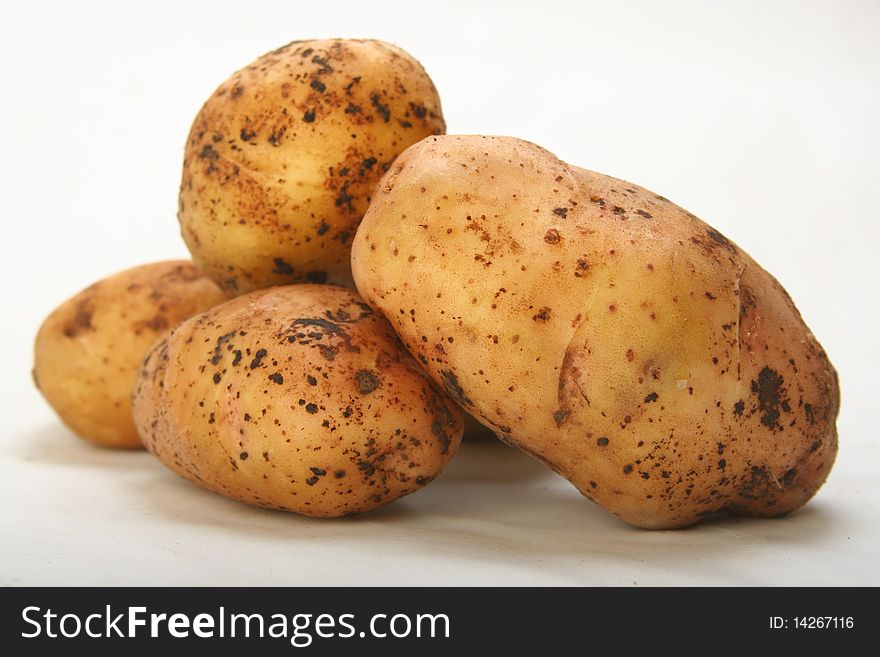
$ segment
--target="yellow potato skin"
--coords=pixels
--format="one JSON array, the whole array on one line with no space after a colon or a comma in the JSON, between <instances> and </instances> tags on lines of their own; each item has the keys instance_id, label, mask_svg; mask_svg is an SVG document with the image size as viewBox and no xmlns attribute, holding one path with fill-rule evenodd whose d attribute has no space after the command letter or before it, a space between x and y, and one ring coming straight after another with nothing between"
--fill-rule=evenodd
<instances>
[{"instance_id":1,"label":"yellow potato skin","mask_svg":"<svg viewBox=\"0 0 880 657\"><path fill-rule=\"evenodd\" d=\"M441 472L460 444L463 428L460 410L428 379L397 340L389 324L350 290L328 285L296 285L271 288L240 296L183 323L155 347L141 369L133 394L135 422L147 448L176 473L212 491L251 504L320 517L335 517L371 510L421 488Z\"/></svg>"},{"instance_id":2,"label":"yellow potato skin","mask_svg":"<svg viewBox=\"0 0 880 657\"><path fill-rule=\"evenodd\" d=\"M274 285L299 282L352 285L349 264L351 242L377 182L395 157L413 142L445 130L438 94L430 78L418 62L397 46L374 40L329 39L293 42L263 56L225 81L204 105L193 123L186 146L179 202L181 233L196 263L228 291L238 294Z\"/></svg>"},{"instance_id":3,"label":"yellow potato skin","mask_svg":"<svg viewBox=\"0 0 880 657\"><path fill-rule=\"evenodd\" d=\"M102 446L118 448L142 448L131 414L130 391L137 371L150 348L159 336L181 321L226 299L227 295L210 279L185 260L173 260L144 265L124 271L95 283L62 304L48 316L39 329L35 342L33 377L40 391L65 424L80 437Z\"/></svg>"},{"instance_id":4,"label":"yellow potato skin","mask_svg":"<svg viewBox=\"0 0 880 657\"><path fill-rule=\"evenodd\" d=\"M504 137L446 136L426 139L401 155L383 180L355 238L352 254L354 279L365 300L388 316L404 343L454 399L504 439L546 462L587 496L631 524L651 528L684 527L720 510L748 516L779 516L804 504L824 481L836 457L839 392L836 372L781 285L729 239L667 199L630 183L568 165L534 144Z\"/></svg>"}]
</instances>

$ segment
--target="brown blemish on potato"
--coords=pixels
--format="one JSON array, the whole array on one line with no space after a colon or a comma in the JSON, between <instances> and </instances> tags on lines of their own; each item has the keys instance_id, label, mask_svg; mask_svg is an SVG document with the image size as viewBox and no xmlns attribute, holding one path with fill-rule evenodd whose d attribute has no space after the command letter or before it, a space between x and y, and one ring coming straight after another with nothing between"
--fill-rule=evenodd
<instances>
[{"instance_id":1,"label":"brown blemish on potato","mask_svg":"<svg viewBox=\"0 0 880 657\"><path fill-rule=\"evenodd\" d=\"M775 494L780 489L773 484L778 484L771 476L764 466L752 466L744 482L740 487L737 492L740 497L753 500L768 500L771 504L775 499Z\"/></svg>"},{"instance_id":2,"label":"brown blemish on potato","mask_svg":"<svg viewBox=\"0 0 880 657\"><path fill-rule=\"evenodd\" d=\"M306 273L305 278L307 282L317 284L321 284L326 283L328 276L327 272L323 271L310 271Z\"/></svg>"},{"instance_id":3,"label":"brown blemish on potato","mask_svg":"<svg viewBox=\"0 0 880 657\"><path fill-rule=\"evenodd\" d=\"M140 320L134 324L134 329L137 334L146 329L155 332L160 332L165 330L169 327L169 323L166 317L160 314L158 314L147 320Z\"/></svg>"},{"instance_id":4,"label":"brown blemish on potato","mask_svg":"<svg viewBox=\"0 0 880 657\"><path fill-rule=\"evenodd\" d=\"M249 366L251 370L259 368L262 364L262 360L268 353L266 349L260 348L254 353L254 357L251 362Z\"/></svg>"},{"instance_id":5,"label":"brown blemish on potato","mask_svg":"<svg viewBox=\"0 0 880 657\"><path fill-rule=\"evenodd\" d=\"M206 143L198 154L198 158L202 160L207 160L208 163L205 169L205 174L209 175L218 169L217 168L216 164L219 158L219 154L212 145Z\"/></svg>"},{"instance_id":6,"label":"brown blemish on potato","mask_svg":"<svg viewBox=\"0 0 880 657\"><path fill-rule=\"evenodd\" d=\"M737 249L735 245L722 234L713 228L707 227L706 233L709 238L729 251L733 254L737 254Z\"/></svg>"},{"instance_id":7,"label":"brown blemish on potato","mask_svg":"<svg viewBox=\"0 0 880 657\"><path fill-rule=\"evenodd\" d=\"M390 119L390 111L387 105L382 104L378 93L372 93L370 96L370 101L373 107L385 123L388 123Z\"/></svg>"},{"instance_id":8,"label":"brown blemish on potato","mask_svg":"<svg viewBox=\"0 0 880 657\"><path fill-rule=\"evenodd\" d=\"M276 274L284 276L289 276L293 275L294 271L293 267L287 262L282 258L277 257L273 258L274 268L271 270L273 274Z\"/></svg>"},{"instance_id":9,"label":"brown blemish on potato","mask_svg":"<svg viewBox=\"0 0 880 657\"><path fill-rule=\"evenodd\" d=\"M92 321L95 311L95 301L93 296L86 296L77 303L72 321L65 324L63 332L66 337L75 337L85 331L89 331L93 330Z\"/></svg>"},{"instance_id":10,"label":"brown blemish on potato","mask_svg":"<svg viewBox=\"0 0 880 657\"><path fill-rule=\"evenodd\" d=\"M465 393L455 373L449 370L444 370L440 372L444 388L449 396L455 401L463 406L472 406L473 402Z\"/></svg>"},{"instance_id":11,"label":"brown blemish on potato","mask_svg":"<svg viewBox=\"0 0 880 657\"><path fill-rule=\"evenodd\" d=\"M768 367L764 367L760 372L757 381L753 380L751 384L751 391L757 398L757 408L762 414L760 422L770 430L780 430L784 429L779 422L782 411L790 412L789 400L786 396L786 391L783 385L785 379L776 372Z\"/></svg>"},{"instance_id":12,"label":"brown blemish on potato","mask_svg":"<svg viewBox=\"0 0 880 657\"><path fill-rule=\"evenodd\" d=\"M367 370L361 370L355 373L356 384L360 393L366 395L371 393L379 387L380 383L378 378L374 372Z\"/></svg>"},{"instance_id":13,"label":"brown blemish on potato","mask_svg":"<svg viewBox=\"0 0 880 657\"><path fill-rule=\"evenodd\" d=\"M439 439L441 445L442 453L444 454L448 453L452 441L449 431L454 425L454 421L453 417L442 401L435 397L435 402L437 410L437 414L431 426L432 433Z\"/></svg>"},{"instance_id":14,"label":"brown blemish on potato","mask_svg":"<svg viewBox=\"0 0 880 657\"><path fill-rule=\"evenodd\" d=\"M532 319L537 322L543 323L548 321L551 317L552 313L551 309L548 307L542 307L537 313L533 315Z\"/></svg>"},{"instance_id":15,"label":"brown blemish on potato","mask_svg":"<svg viewBox=\"0 0 880 657\"><path fill-rule=\"evenodd\" d=\"M557 427L561 427L570 414L570 411L560 409L553 412L553 416Z\"/></svg>"}]
</instances>

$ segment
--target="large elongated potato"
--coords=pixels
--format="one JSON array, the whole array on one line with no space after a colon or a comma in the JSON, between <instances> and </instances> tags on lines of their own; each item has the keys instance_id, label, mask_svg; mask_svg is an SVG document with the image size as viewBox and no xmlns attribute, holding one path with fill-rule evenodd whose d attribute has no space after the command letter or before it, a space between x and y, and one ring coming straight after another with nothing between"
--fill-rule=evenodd
<instances>
[{"instance_id":1,"label":"large elongated potato","mask_svg":"<svg viewBox=\"0 0 880 657\"><path fill-rule=\"evenodd\" d=\"M351 241L379 178L399 153L425 136L442 133L445 127L436 90L422 66L402 49L380 41L332 39L294 42L269 53L236 73L218 88L197 115L187 141L179 203L179 218L183 236L196 262L225 289L236 293L291 282L351 284L349 257Z\"/></svg>"},{"instance_id":2,"label":"large elongated potato","mask_svg":"<svg viewBox=\"0 0 880 657\"><path fill-rule=\"evenodd\" d=\"M35 342L34 379L43 395L68 427L83 438L108 447L135 448L142 447L131 416L130 391L137 371L151 346L161 334L183 320L225 300L226 296L213 281L200 272L188 261L167 261L132 268L95 283L65 302L49 315L40 328Z\"/></svg>"},{"instance_id":3,"label":"large elongated potato","mask_svg":"<svg viewBox=\"0 0 880 657\"><path fill-rule=\"evenodd\" d=\"M262 290L238 297L182 324L154 348L141 371L133 392L135 421L147 448L172 470L210 490L253 504L316 516L339 516L374 509L420 488L437 476L457 449L462 435L462 415L453 402L434 386L399 343L389 324L351 291L327 285L293 285Z\"/></svg>"},{"instance_id":4,"label":"large elongated potato","mask_svg":"<svg viewBox=\"0 0 880 657\"><path fill-rule=\"evenodd\" d=\"M753 516L777 516L804 504L825 480L837 452L838 383L835 371L781 285L729 239L668 200L633 184L568 165L536 145L509 138L431 137L405 151L387 174L356 236L352 254L355 281L363 297L391 320L404 343L452 397L505 439L548 463L587 496L630 523L655 528L682 527L718 510Z\"/></svg>"}]
</instances>

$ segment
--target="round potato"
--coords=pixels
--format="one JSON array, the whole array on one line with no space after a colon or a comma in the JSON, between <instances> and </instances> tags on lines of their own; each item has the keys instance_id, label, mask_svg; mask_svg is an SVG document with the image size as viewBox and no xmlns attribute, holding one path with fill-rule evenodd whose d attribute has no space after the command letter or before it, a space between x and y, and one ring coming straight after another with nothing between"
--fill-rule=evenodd
<instances>
[{"instance_id":1,"label":"round potato","mask_svg":"<svg viewBox=\"0 0 880 657\"><path fill-rule=\"evenodd\" d=\"M630 523L651 528L682 527L720 510L750 516L777 516L799 507L813 495L828 475L837 451L838 382L834 368L780 284L728 238L668 200L633 184L566 164L533 144L508 137L430 137L402 154L384 178L356 236L352 256L354 278L363 297L391 320L403 342L451 397L505 439L548 463L589 497Z\"/></svg>"},{"instance_id":2,"label":"round potato","mask_svg":"<svg viewBox=\"0 0 880 657\"><path fill-rule=\"evenodd\" d=\"M172 470L210 490L252 504L315 516L341 516L374 509L422 487L440 474L460 443L463 429L460 410L433 385L399 343L389 324L350 290L328 285L293 285L257 291L229 301L183 323L153 349L140 372L133 392L135 421L147 448Z\"/></svg>"},{"instance_id":3,"label":"round potato","mask_svg":"<svg viewBox=\"0 0 880 657\"><path fill-rule=\"evenodd\" d=\"M39 330L35 344L33 376L40 391L65 424L80 437L101 445L120 448L138 448L142 446L132 420L130 394L135 375L150 347L161 334L181 321L226 299L227 295L210 279L196 269L191 262L174 260L135 267L95 283L61 305L45 320Z\"/></svg>"},{"instance_id":4,"label":"round potato","mask_svg":"<svg viewBox=\"0 0 880 657\"><path fill-rule=\"evenodd\" d=\"M236 294L285 283L303 282L351 285L350 244L379 178L400 152L426 136L445 132L437 90L420 64L400 48L380 41L332 39L294 42L269 53L238 72L216 90L196 118L187 141L179 203L179 218L183 235L196 263L225 289Z\"/></svg>"}]
</instances>

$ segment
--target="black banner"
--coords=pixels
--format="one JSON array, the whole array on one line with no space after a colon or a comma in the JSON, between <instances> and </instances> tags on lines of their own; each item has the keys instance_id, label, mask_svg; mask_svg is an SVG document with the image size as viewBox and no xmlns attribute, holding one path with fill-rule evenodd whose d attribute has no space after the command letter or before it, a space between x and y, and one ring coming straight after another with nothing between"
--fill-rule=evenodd
<instances>
[{"instance_id":1,"label":"black banner","mask_svg":"<svg viewBox=\"0 0 880 657\"><path fill-rule=\"evenodd\" d=\"M554 648L591 652L610 646L625 653L645 649L673 650L679 655L743 649L759 654L804 646L834 649L862 647L873 633L878 608L874 589L719 589L679 588L671 589L559 588L433 589L389 588L129 589L11 588L0 590L0 648L7 654L61 654L68 649L84 649L95 655L138 654L160 649L164 655L189 654L195 649L229 654L258 649L260 654L346 654L357 651L365 653L439 655L461 648L544 652Z\"/></svg>"}]
</instances>

